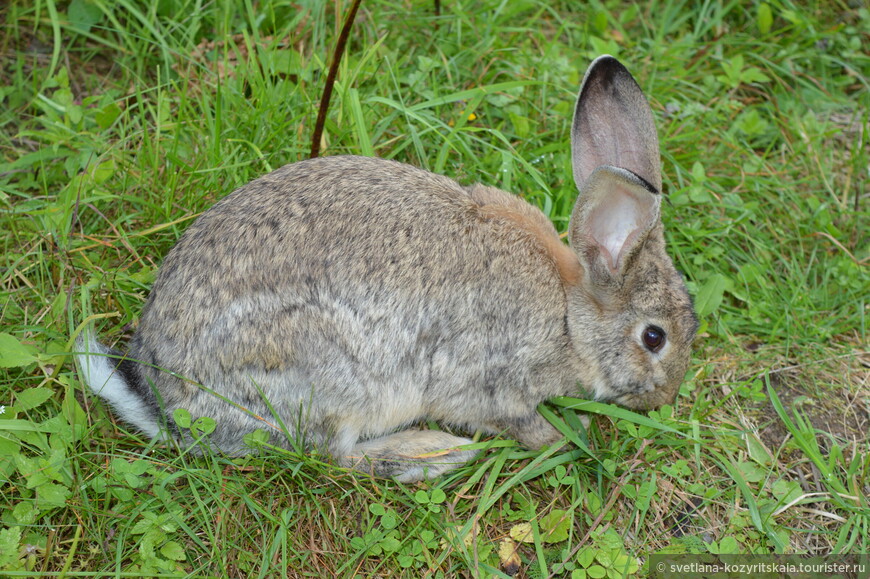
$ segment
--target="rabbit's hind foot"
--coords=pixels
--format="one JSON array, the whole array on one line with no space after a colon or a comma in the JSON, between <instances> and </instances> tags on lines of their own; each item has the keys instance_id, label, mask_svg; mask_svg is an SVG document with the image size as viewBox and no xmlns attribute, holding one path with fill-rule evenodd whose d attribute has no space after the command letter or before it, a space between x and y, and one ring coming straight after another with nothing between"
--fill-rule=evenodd
<instances>
[{"instance_id":1,"label":"rabbit's hind foot","mask_svg":"<svg viewBox=\"0 0 870 579\"><path fill-rule=\"evenodd\" d=\"M408 483L437 477L466 463L477 454L478 450L466 450L457 447L472 443L470 439L454 436L444 432L429 430L407 430L358 443L352 450L349 456L342 457L340 465L379 477L391 477L401 482Z\"/></svg>"}]
</instances>

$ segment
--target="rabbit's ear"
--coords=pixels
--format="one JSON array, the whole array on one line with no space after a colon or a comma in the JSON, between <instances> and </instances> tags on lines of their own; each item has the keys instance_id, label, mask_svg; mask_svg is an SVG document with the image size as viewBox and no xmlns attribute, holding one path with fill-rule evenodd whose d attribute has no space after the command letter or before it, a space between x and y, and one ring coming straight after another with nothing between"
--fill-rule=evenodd
<instances>
[{"instance_id":1,"label":"rabbit's ear","mask_svg":"<svg viewBox=\"0 0 870 579\"><path fill-rule=\"evenodd\" d=\"M660 220L660 195L645 181L630 171L606 165L598 168L587 178L574 209L570 225L570 241L585 269L591 273L595 282L609 285L609 281L622 279L629 259L643 243L649 233Z\"/></svg>"},{"instance_id":2,"label":"rabbit's ear","mask_svg":"<svg viewBox=\"0 0 870 579\"><path fill-rule=\"evenodd\" d=\"M584 76L575 110L572 131L572 161L576 186L582 190L586 181L599 166L606 165L615 166L632 172L660 192L662 187L660 165L659 145L652 113L640 87L625 67L610 55L604 55L594 60Z\"/></svg>"}]
</instances>

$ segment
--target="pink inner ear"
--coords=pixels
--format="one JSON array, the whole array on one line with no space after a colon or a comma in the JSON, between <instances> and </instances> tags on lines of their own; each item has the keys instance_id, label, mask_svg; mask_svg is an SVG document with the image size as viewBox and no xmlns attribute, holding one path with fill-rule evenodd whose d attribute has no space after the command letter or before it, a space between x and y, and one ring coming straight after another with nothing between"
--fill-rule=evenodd
<instances>
[{"instance_id":1,"label":"pink inner ear","mask_svg":"<svg viewBox=\"0 0 870 579\"><path fill-rule=\"evenodd\" d=\"M589 233L599 246L603 257L608 261L608 265L613 272L617 270L624 253L634 242L638 234L649 228L651 220L655 218L653 210L654 204L649 193L640 199L627 187L611 184L608 196L601 200L590 216L589 223Z\"/></svg>"}]
</instances>

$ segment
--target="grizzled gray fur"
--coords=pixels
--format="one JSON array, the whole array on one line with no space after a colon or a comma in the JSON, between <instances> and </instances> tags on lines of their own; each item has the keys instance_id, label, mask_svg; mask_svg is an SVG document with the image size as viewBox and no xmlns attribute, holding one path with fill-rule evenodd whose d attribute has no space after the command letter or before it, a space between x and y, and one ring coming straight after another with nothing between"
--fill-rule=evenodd
<instances>
[{"instance_id":1,"label":"grizzled gray fur","mask_svg":"<svg viewBox=\"0 0 870 579\"><path fill-rule=\"evenodd\" d=\"M80 368L91 389L108 400L122 418L150 435L180 435L170 416L180 407L218 422L210 442L225 453L244 454L243 435L256 429L271 430L273 444L290 446L283 430L329 452L340 464L405 481L436 476L471 459L476 452L459 447L472 441L443 432L410 428L428 418L463 431L503 432L531 449L559 441L559 433L535 411L539 403L553 396L578 394L578 383L599 398L642 410L673 402L686 371L697 323L685 285L666 253L660 217L661 185L659 147L651 112L635 80L617 60L605 55L592 63L580 89L572 134L574 176L580 192L571 220L567 247L543 213L512 194L480 185L464 187L450 179L389 160L347 156L313 159L285 166L238 189L198 218L165 258L123 362L91 337L80 341Z\"/></svg>"}]
</instances>

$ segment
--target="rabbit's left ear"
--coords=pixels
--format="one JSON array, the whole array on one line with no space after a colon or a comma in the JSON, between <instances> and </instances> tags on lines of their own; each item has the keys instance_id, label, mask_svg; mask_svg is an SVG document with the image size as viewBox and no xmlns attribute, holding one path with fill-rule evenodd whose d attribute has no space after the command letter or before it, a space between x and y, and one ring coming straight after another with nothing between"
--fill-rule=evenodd
<instances>
[{"instance_id":1,"label":"rabbit's left ear","mask_svg":"<svg viewBox=\"0 0 870 579\"><path fill-rule=\"evenodd\" d=\"M601 56L592 63L583 80L576 107L572 131L572 158L575 181L580 193L571 218L570 241L584 266L598 283L620 282L630 258L643 243L649 233L659 221L661 180L659 146L652 113L641 90L629 72L613 57Z\"/></svg>"},{"instance_id":2,"label":"rabbit's left ear","mask_svg":"<svg viewBox=\"0 0 870 579\"><path fill-rule=\"evenodd\" d=\"M654 120L649 106L639 86L627 69L612 56L604 55L592 62L583 79L575 110L572 131L572 159L575 184L582 191L585 182L597 168L603 165L615 166L630 171L649 184L658 193L662 188L659 146Z\"/></svg>"},{"instance_id":3,"label":"rabbit's left ear","mask_svg":"<svg viewBox=\"0 0 870 579\"><path fill-rule=\"evenodd\" d=\"M649 188L648 184L629 171L605 165L595 170L586 181L573 211L570 226L570 241L586 270L592 273L600 272L604 277L600 282L607 283L608 278L618 280L624 277L630 257L642 246L649 233L660 221L660 195Z\"/></svg>"}]
</instances>

